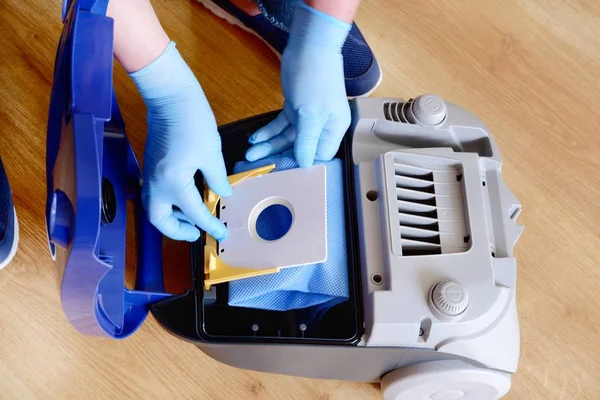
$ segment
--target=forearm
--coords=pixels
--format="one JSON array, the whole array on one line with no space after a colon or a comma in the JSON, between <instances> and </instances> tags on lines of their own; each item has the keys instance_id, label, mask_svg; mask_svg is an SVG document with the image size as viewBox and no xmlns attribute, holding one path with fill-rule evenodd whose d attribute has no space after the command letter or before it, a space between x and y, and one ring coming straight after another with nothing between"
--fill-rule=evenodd
<instances>
[{"instance_id":1,"label":"forearm","mask_svg":"<svg viewBox=\"0 0 600 400\"><path fill-rule=\"evenodd\" d=\"M107 15L114 19L114 56L128 73L135 72L142 69L160 56L165 50L170 40L160 23L149 0L111 0L108 5Z\"/></svg>"},{"instance_id":2,"label":"forearm","mask_svg":"<svg viewBox=\"0 0 600 400\"><path fill-rule=\"evenodd\" d=\"M361 0L305 0L307 5L347 23L351 24L353 21Z\"/></svg>"}]
</instances>

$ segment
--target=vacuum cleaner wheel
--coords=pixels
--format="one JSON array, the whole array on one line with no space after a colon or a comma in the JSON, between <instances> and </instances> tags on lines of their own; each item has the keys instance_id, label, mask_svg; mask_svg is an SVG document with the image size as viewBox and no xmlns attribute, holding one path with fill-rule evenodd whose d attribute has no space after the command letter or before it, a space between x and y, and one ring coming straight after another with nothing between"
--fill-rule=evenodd
<instances>
[{"instance_id":1,"label":"vacuum cleaner wheel","mask_svg":"<svg viewBox=\"0 0 600 400\"><path fill-rule=\"evenodd\" d=\"M449 360L423 363L410 366L392 371L383 377L381 381L381 388L385 400L409 400L420 399L443 400L496 400L501 398L509 391L511 384L511 374L475 367L461 361Z\"/></svg>"}]
</instances>

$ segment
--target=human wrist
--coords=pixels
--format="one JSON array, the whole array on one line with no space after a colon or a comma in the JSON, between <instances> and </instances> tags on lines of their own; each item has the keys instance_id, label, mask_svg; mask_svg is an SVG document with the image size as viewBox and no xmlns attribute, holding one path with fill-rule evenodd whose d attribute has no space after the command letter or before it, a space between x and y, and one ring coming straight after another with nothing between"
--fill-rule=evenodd
<instances>
[{"instance_id":1,"label":"human wrist","mask_svg":"<svg viewBox=\"0 0 600 400\"><path fill-rule=\"evenodd\" d=\"M114 25L114 56L129 74L142 69L163 53L170 40L168 35L163 28L149 0L109 0L107 7L107 16L113 19Z\"/></svg>"},{"instance_id":2,"label":"human wrist","mask_svg":"<svg viewBox=\"0 0 600 400\"><path fill-rule=\"evenodd\" d=\"M345 22L330 15L311 7L302 1L296 7L291 25L289 42L293 45L307 45L326 48L340 52L352 25Z\"/></svg>"},{"instance_id":3,"label":"human wrist","mask_svg":"<svg viewBox=\"0 0 600 400\"><path fill-rule=\"evenodd\" d=\"M361 1L359 0L303 0L309 6L350 24L353 22L356 13Z\"/></svg>"}]
</instances>

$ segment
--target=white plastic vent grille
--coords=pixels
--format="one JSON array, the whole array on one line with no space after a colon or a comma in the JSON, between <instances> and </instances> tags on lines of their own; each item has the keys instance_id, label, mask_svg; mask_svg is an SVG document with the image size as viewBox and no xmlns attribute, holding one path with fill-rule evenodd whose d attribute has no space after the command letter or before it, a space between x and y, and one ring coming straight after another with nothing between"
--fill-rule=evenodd
<instances>
[{"instance_id":1,"label":"white plastic vent grille","mask_svg":"<svg viewBox=\"0 0 600 400\"><path fill-rule=\"evenodd\" d=\"M400 122L410 124L415 124L411 120L409 115L410 109L413 99L408 100L410 101L404 102L384 102L383 107L384 115L386 120L391 121Z\"/></svg>"},{"instance_id":2,"label":"white plastic vent grille","mask_svg":"<svg viewBox=\"0 0 600 400\"><path fill-rule=\"evenodd\" d=\"M395 183L396 204L402 256L413 256L458 253L466 251L470 248L471 240L466 223L463 193L462 169L459 163L449 159L415 154L395 153L393 157L393 172Z\"/></svg>"}]
</instances>

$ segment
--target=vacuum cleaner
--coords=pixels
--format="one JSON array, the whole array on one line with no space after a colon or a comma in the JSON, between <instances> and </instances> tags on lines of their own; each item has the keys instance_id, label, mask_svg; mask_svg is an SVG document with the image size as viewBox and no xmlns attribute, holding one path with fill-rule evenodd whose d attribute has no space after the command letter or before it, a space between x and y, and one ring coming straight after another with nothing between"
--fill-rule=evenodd
<instances>
[{"instance_id":1,"label":"vacuum cleaner","mask_svg":"<svg viewBox=\"0 0 600 400\"><path fill-rule=\"evenodd\" d=\"M221 244L205 234L190 246L192 283L183 294L166 293L163 282L162 235L149 223L141 203L142 174L127 137L113 87L113 21L105 15L107 1L64 1L63 14L64 28L57 52L47 131L47 191L46 222L50 252L59 271L61 303L68 321L82 334L123 339L136 332L150 312L165 330L191 343L215 359L238 368L303 377L381 383L383 398L400 400L499 399L508 392L519 361L520 338L516 302L516 261L513 249L524 228L516 222L522 206L502 180L500 151L487 126L470 112L432 93L408 98L359 98L351 100L352 123L337 153L341 194L339 201L340 244L334 249L327 221L330 165L278 171L270 164L240 172L235 168L244 158L249 136L276 117L278 110L219 127L225 160L234 191L244 192L245 202L221 199L207 188L199 172L196 186L212 212L231 226L241 226L235 240ZM281 310L231 305L230 297L233 286L269 277L330 259L334 253L343 255L343 279L346 295L333 305ZM278 240L260 240L256 235L256 210L276 203L287 205L294 217L290 231ZM136 236L137 258L135 288L125 286L126 235ZM136 232L127 232L127 203L133 204Z\"/></svg>"}]
</instances>

